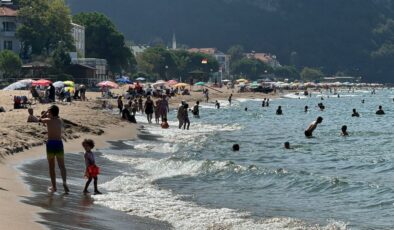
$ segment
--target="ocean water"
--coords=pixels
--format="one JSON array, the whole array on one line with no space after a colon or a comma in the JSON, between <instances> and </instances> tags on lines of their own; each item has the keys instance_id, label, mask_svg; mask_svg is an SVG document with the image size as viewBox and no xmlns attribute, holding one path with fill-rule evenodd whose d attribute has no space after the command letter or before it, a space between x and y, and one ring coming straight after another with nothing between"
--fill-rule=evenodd
<instances>
[{"instance_id":1,"label":"ocean water","mask_svg":"<svg viewBox=\"0 0 394 230\"><path fill-rule=\"evenodd\" d=\"M394 128L394 92L390 89L379 89L373 96L370 90L340 91L340 98L325 92L308 97L287 95L283 98L272 100L269 107L261 107L261 100L237 99L230 107L226 101L221 101L221 109L215 109L213 104L202 104L200 119L191 118L190 130L178 130L174 110L170 114L170 129L164 130L157 126L148 124L142 114L137 117L138 122L144 125L144 133L155 137L123 142L123 148L111 148L99 150L105 159L124 165L118 169L119 175L99 186L106 193L94 197L94 202L116 210L125 211L132 215L168 222L176 229L392 229L394 225L392 214L394 210ZM324 119L314 132L314 138L306 139L303 132L319 115ZM350 136L344 137L340 135L341 125L347 125ZM382 105L387 115L381 116L375 115L378 105ZM281 104L284 116L275 116L275 109ZM240 144L240 152L232 152L233 143ZM283 148L284 141L289 141L293 149L287 150ZM322 101L327 108L321 112L316 105ZM360 117L351 117L353 107L360 113ZM309 112L304 112L304 105L309 105ZM102 168L105 175L105 164Z\"/></svg>"}]
</instances>

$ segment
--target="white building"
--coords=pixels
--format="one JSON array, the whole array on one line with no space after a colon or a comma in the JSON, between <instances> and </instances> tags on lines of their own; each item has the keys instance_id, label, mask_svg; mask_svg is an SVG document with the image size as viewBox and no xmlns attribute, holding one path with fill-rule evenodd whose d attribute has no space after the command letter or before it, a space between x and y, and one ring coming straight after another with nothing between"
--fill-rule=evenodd
<instances>
[{"instance_id":1,"label":"white building","mask_svg":"<svg viewBox=\"0 0 394 230\"><path fill-rule=\"evenodd\" d=\"M71 22L72 26L71 34L74 40L74 43L76 50L78 58L85 58L85 27Z\"/></svg>"},{"instance_id":2,"label":"white building","mask_svg":"<svg viewBox=\"0 0 394 230\"><path fill-rule=\"evenodd\" d=\"M17 39L15 35L18 22L17 19L17 11L12 5L6 4L2 1L0 3L0 51L7 50L11 50L19 54L21 48L21 44L19 40Z\"/></svg>"}]
</instances>

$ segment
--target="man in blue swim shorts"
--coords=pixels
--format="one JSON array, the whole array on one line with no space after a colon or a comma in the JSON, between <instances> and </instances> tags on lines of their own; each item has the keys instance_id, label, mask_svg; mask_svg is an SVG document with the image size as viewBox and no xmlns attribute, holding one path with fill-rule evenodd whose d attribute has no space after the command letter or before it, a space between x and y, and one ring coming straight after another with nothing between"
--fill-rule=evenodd
<instances>
[{"instance_id":1,"label":"man in blue swim shorts","mask_svg":"<svg viewBox=\"0 0 394 230\"><path fill-rule=\"evenodd\" d=\"M59 116L59 109L56 105L52 105L43 115L39 120L42 123L46 124L48 132L48 140L46 146L48 165L49 163L49 172L52 186L48 188L48 191L52 193L57 191L56 181L55 166L55 159L57 162L62 176L64 192L67 194L69 191L66 180L66 170L64 160L64 149L62 139L62 128L63 124Z\"/></svg>"}]
</instances>

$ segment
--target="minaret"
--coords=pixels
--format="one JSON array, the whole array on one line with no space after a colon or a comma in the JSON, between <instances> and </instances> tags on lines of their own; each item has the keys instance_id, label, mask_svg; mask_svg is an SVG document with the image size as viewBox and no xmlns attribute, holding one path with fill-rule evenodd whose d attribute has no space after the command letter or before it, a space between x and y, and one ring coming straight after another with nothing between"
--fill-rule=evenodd
<instances>
[{"instance_id":1,"label":"minaret","mask_svg":"<svg viewBox=\"0 0 394 230\"><path fill-rule=\"evenodd\" d=\"M177 46L175 33L173 33L172 45L172 49L175 50L177 49Z\"/></svg>"}]
</instances>

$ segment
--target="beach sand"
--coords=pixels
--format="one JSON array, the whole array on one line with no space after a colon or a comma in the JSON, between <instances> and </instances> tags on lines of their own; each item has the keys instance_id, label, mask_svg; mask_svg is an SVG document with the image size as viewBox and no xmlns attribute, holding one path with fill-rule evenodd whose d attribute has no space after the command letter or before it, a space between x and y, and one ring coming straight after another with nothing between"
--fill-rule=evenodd
<instances>
[{"instance_id":1,"label":"beach sand","mask_svg":"<svg viewBox=\"0 0 394 230\"><path fill-rule=\"evenodd\" d=\"M0 229L46 229L45 225L39 224L40 220L38 213L44 213L48 210L20 201L32 196L30 189L34 188L25 182L16 167L27 161L38 159L45 159L45 148L43 144L46 139L46 127L37 123L27 123L27 109L13 110L13 96L29 95L29 91L0 91L0 106L5 107L6 113L0 113L0 134L2 138L0 142L0 206L4 207L0 211ZM95 140L97 149L108 145L108 141L115 140L133 139L137 138L137 126L121 120L118 116L102 110L100 102L97 98L101 93L87 92L88 102L75 101L71 104L63 104L57 103L60 109L60 116L65 122L65 152L82 152L81 144L82 138L91 138ZM233 93L233 99L242 98L274 98L278 95L255 93L237 93L231 89L221 88L220 92L210 89L210 102L217 100L227 100L230 94ZM205 101L202 92L193 92L201 88L192 88L192 95L172 97L170 101L170 106L175 109L182 100L193 103L198 100ZM160 226L166 228L165 223L158 224L152 221L141 220L134 218L131 222L143 224L138 226ZM37 104L32 105L35 116L49 107L49 104ZM116 100L112 98L111 102L116 109ZM113 93L122 94L122 90L118 89ZM43 168L46 174L47 168ZM140 136L146 135L141 132Z\"/></svg>"}]
</instances>

